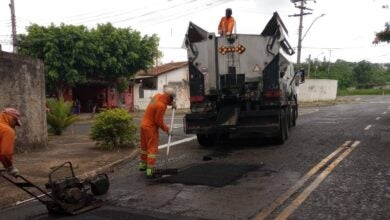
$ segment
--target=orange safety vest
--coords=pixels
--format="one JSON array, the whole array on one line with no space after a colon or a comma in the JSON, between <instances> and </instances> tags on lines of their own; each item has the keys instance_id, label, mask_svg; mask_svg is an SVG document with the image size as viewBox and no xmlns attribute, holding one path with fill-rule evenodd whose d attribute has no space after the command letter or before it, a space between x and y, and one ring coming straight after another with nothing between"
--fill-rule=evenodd
<instances>
[{"instance_id":1,"label":"orange safety vest","mask_svg":"<svg viewBox=\"0 0 390 220\"><path fill-rule=\"evenodd\" d=\"M168 126L164 123L164 118L165 112L167 108L167 105L169 105L171 101L170 99L171 99L169 94L164 93L162 94L156 94L151 100L145 111L144 116L141 123L141 127L146 128L157 128L155 129L161 128L163 131L168 132L169 130Z\"/></svg>"},{"instance_id":2,"label":"orange safety vest","mask_svg":"<svg viewBox=\"0 0 390 220\"><path fill-rule=\"evenodd\" d=\"M12 166L12 162L14 153L14 146L15 134L14 130L11 126L13 120L15 120L12 116L5 113L0 113L0 162L3 164L4 168L8 168Z\"/></svg>"},{"instance_id":3,"label":"orange safety vest","mask_svg":"<svg viewBox=\"0 0 390 220\"><path fill-rule=\"evenodd\" d=\"M233 17L228 18L225 16L223 17L222 17L218 26L218 33L225 35L226 33L230 33L231 34L235 25L235 21Z\"/></svg>"}]
</instances>

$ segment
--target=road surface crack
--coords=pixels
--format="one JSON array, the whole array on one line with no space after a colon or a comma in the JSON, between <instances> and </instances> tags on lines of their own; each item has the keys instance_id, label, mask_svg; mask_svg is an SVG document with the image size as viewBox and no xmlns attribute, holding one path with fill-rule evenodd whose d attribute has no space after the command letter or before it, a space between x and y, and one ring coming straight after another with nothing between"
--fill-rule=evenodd
<instances>
[{"instance_id":1,"label":"road surface crack","mask_svg":"<svg viewBox=\"0 0 390 220\"><path fill-rule=\"evenodd\" d=\"M168 206L171 205L174 200L176 200L177 196L183 191L183 188L181 189L173 195L173 197L157 208L163 208Z\"/></svg>"}]
</instances>

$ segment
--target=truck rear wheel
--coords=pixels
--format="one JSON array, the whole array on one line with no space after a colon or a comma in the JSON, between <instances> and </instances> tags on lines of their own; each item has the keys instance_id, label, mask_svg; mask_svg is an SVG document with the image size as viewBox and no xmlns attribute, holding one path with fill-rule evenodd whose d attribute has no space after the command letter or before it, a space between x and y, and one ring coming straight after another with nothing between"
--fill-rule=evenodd
<instances>
[{"instance_id":1,"label":"truck rear wheel","mask_svg":"<svg viewBox=\"0 0 390 220\"><path fill-rule=\"evenodd\" d=\"M292 126L296 126L296 121L298 117L298 103L297 98L295 95L294 98L295 103L292 107Z\"/></svg>"},{"instance_id":2,"label":"truck rear wheel","mask_svg":"<svg viewBox=\"0 0 390 220\"><path fill-rule=\"evenodd\" d=\"M216 141L216 135L214 134L197 134L197 138L198 142L201 146L208 147L214 146Z\"/></svg>"},{"instance_id":3,"label":"truck rear wheel","mask_svg":"<svg viewBox=\"0 0 390 220\"><path fill-rule=\"evenodd\" d=\"M279 125L279 130L277 134L276 140L277 144L282 145L288 138L288 127L289 122L288 121L288 117L285 110L281 110L283 111L280 116Z\"/></svg>"},{"instance_id":4,"label":"truck rear wheel","mask_svg":"<svg viewBox=\"0 0 390 220\"><path fill-rule=\"evenodd\" d=\"M292 125L293 127L296 126L296 122L298 114L298 109L297 109L298 107L296 106L298 105L292 107Z\"/></svg>"}]
</instances>

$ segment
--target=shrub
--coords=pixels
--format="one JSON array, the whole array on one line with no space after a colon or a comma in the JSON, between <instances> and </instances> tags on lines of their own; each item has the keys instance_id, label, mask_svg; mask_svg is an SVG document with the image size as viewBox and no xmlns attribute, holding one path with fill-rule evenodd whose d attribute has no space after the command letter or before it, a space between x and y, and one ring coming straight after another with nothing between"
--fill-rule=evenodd
<instances>
[{"instance_id":1,"label":"shrub","mask_svg":"<svg viewBox=\"0 0 390 220\"><path fill-rule=\"evenodd\" d=\"M90 135L93 140L97 141L97 145L98 145L104 150L112 150L119 147L127 147L135 145L137 128L133 122L133 119L127 110L118 108L116 109L106 110L98 114L92 126L91 134Z\"/></svg>"},{"instance_id":2,"label":"shrub","mask_svg":"<svg viewBox=\"0 0 390 220\"><path fill-rule=\"evenodd\" d=\"M67 102L62 99L62 98L58 100L56 99L49 99L47 102L49 110L47 114L47 122L49 126L49 132L53 133L56 135L61 135L64 130L69 126L78 120L77 116L71 114L71 110L72 104L71 102Z\"/></svg>"}]
</instances>

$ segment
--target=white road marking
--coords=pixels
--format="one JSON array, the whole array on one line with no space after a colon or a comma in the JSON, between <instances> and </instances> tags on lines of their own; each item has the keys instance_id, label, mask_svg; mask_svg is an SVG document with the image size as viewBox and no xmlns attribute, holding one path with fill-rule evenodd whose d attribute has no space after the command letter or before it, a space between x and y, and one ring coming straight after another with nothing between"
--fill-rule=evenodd
<instances>
[{"instance_id":1,"label":"white road marking","mask_svg":"<svg viewBox=\"0 0 390 220\"><path fill-rule=\"evenodd\" d=\"M373 125L369 125L365 127L364 130L369 130L372 126Z\"/></svg>"},{"instance_id":2,"label":"white road marking","mask_svg":"<svg viewBox=\"0 0 390 220\"><path fill-rule=\"evenodd\" d=\"M17 201L15 204L15 206L24 204L25 203L33 201L39 201L35 198L31 198L23 201ZM40 198L46 195L42 194L40 195L36 196L39 198ZM49 193L50 195L50 192Z\"/></svg>"},{"instance_id":3,"label":"white road marking","mask_svg":"<svg viewBox=\"0 0 390 220\"><path fill-rule=\"evenodd\" d=\"M382 117L377 117L376 120L378 120Z\"/></svg>"},{"instance_id":4,"label":"white road marking","mask_svg":"<svg viewBox=\"0 0 390 220\"><path fill-rule=\"evenodd\" d=\"M342 145L337 148L337 149L322 160L312 168L297 182L289 189L275 200L272 204L264 209L253 218L253 219L258 220L262 220L267 219L270 214L280 206L283 204L295 193L314 175L331 160L337 155L341 152L347 149L349 144L352 142L350 141L345 141Z\"/></svg>"},{"instance_id":5,"label":"white road marking","mask_svg":"<svg viewBox=\"0 0 390 220\"><path fill-rule=\"evenodd\" d=\"M351 146L347 149L328 166L326 168L323 172L319 174L317 178L306 188L305 189L295 200L291 202L289 206L284 209L275 219L277 220L288 219L289 216L298 208L323 181L338 165L343 159L344 159L359 145L360 141L355 141L352 146Z\"/></svg>"},{"instance_id":6,"label":"white road marking","mask_svg":"<svg viewBox=\"0 0 390 220\"><path fill-rule=\"evenodd\" d=\"M198 137L194 136L192 137L191 137L180 140L170 143L170 146L172 146L187 142L194 140ZM164 145L160 145L158 148L158 149L162 149L167 147L169 145L167 144L162 144Z\"/></svg>"},{"instance_id":7,"label":"white road marking","mask_svg":"<svg viewBox=\"0 0 390 220\"><path fill-rule=\"evenodd\" d=\"M387 112L383 112L383 114L387 114Z\"/></svg>"}]
</instances>

